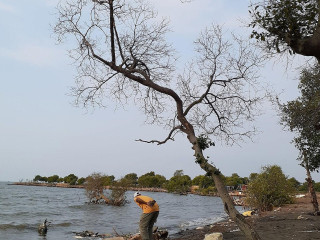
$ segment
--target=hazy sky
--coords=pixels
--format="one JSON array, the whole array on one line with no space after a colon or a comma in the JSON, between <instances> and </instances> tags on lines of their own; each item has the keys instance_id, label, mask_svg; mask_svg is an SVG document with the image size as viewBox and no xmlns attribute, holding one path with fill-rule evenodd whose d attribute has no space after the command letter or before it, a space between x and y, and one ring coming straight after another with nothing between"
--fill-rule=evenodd
<instances>
[{"instance_id":1,"label":"hazy sky","mask_svg":"<svg viewBox=\"0 0 320 240\"><path fill-rule=\"evenodd\" d=\"M56 0L0 0L0 27L1 31L0 46L0 108L1 112L0 125L0 181L14 181L32 179L38 174L45 176L56 174L63 177L71 173L83 178L94 172L100 172L121 177L128 173L134 172L140 175L152 171L170 178L177 169L181 169L192 178L204 173L194 161L193 153L190 145L185 137L177 137L175 141L162 146L145 144L133 141L140 138L151 139L166 137L167 132L158 127L144 124L144 116L133 106L128 106L124 109L116 109L112 101L107 109L84 110L72 106L72 97L68 96L69 89L74 83L75 69L67 55L67 45L56 45L51 25L55 23L55 10ZM266 103L263 107L264 114L257 119L256 125L261 133L251 142L244 143L240 146L226 147L218 144L205 153L226 176L235 172L244 177L253 172L259 172L262 166L269 164L277 164L282 167L285 174L303 181L305 177L304 169L298 165L296 159L298 152L290 142L293 135L282 130L276 112ZM170 18L172 31L170 38L182 58L192 55L193 47L192 43L201 31L212 22L223 24L225 28L238 29L241 24L240 20L248 17L248 0L196 0L188 4L183 4L178 0L152 0L160 14ZM271 62L266 68L261 70L261 80L270 83L278 92L282 91L281 100L291 100L297 96L297 78L300 73L291 67L286 71L284 62ZM314 174L315 181L320 181L319 174Z\"/></svg>"}]
</instances>

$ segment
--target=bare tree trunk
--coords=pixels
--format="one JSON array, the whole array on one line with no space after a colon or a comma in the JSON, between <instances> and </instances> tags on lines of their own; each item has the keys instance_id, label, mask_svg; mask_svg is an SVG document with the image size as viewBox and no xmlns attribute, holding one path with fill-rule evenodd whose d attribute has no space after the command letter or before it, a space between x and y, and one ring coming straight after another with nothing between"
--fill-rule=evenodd
<instances>
[{"instance_id":1,"label":"bare tree trunk","mask_svg":"<svg viewBox=\"0 0 320 240\"><path fill-rule=\"evenodd\" d=\"M306 163L305 168L307 173L307 177L306 180L308 184L309 194L310 192L312 200L311 201L313 205L314 215L320 215L316 192L315 193L313 182L309 168L309 165L306 160L305 163Z\"/></svg>"},{"instance_id":2,"label":"bare tree trunk","mask_svg":"<svg viewBox=\"0 0 320 240\"><path fill-rule=\"evenodd\" d=\"M109 205L110 201L107 197L102 194L101 193L100 198L104 200L107 205L108 203Z\"/></svg>"},{"instance_id":3,"label":"bare tree trunk","mask_svg":"<svg viewBox=\"0 0 320 240\"><path fill-rule=\"evenodd\" d=\"M203 155L202 151L199 146L196 142L196 137L188 135L189 141L193 143L193 148L195 151L196 161L200 166L207 174L213 178L217 190L220 197L223 202L224 208L226 212L230 217L238 226L248 240L259 240L261 239L250 224L246 221L243 215L238 212L234 205L234 203L227 190L222 180L220 171L215 167L208 162L208 161Z\"/></svg>"}]
</instances>

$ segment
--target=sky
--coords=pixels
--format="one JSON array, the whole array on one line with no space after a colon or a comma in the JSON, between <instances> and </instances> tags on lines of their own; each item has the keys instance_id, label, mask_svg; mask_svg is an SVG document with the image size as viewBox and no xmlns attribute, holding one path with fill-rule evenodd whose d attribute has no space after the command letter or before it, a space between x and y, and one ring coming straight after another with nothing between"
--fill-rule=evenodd
<instances>
[{"instance_id":1,"label":"sky","mask_svg":"<svg viewBox=\"0 0 320 240\"><path fill-rule=\"evenodd\" d=\"M36 175L49 176L56 174L63 177L71 173L83 178L95 172L99 172L120 178L129 173L135 172L140 176L150 171L170 178L176 170L182 170L192 178L205 172L195 163L190 144L182 134L172 142L159 146L136 142L135 139L162 139L166 137L167 132L158 126L144 124L144 116L133 104L120 108L110 101L107 108L83 109L72 105L73 98L67 94L73 85L76 70L67 54L68 42L64 45L57 45L52 28L56 20L56 0L0 0L0 84L0 181L19 181L32 180ZM260 172L263 166L276 164L280 166L285 174L302 182L305 178L305 172L296 159L299 154L291 142L293 134L283 130L276 112L270 104L266 103L262 106L262 114L255 123L259 131L257 137L238 146L226 146L219 144L205 152L224 175L229 176L233 173L237 173L243 178L254 172ZM178 0L165 0L157 1L151 0L160 15L169 17L172 31L169 37L181 58L192 56L193 43L202 29L214 22L239 32L249 32L243 27L243 20L248 18L248 0L197 0L183 4ZM298 96L297 81L299 73L293 66L286 67L285 61L271 61L261 71L261 81L268 82L277 92L281 92L280 101L291 100ZM320 181L319 174L313 173L314 181Z\"/></svg>"}]
</instances>

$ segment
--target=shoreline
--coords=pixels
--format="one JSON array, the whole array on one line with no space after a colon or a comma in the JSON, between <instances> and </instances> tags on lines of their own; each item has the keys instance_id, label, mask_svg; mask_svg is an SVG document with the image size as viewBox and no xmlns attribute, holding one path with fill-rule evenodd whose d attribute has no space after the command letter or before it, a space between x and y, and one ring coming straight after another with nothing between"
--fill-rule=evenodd
<instances>
[{"instance_id":1,"label":"shoreline","mask_svg":"<svg viewBox=\"0 0 320 240\"><path fill-rule=\"evenodd\" d=\"M312 216L313 209L310 194L306 194L304 197L296 198L296 203L285 205L268 212L263 212L257 215L246 217L246 219L253 227L261 238L263 240L287 240L292 239L303 240L320 239L320 216ZM231 240L235 239L240 240L245 240L244 236L235 223L227 218L228 219L223 219L212 224L190 229L183 230L177 233L169 234L169 240L203 240L206 234L209 234L215 232L222 232L224 240ZM17 185L31 186L23 183L18 183ZM319 200L320 198L320 193L317 193ZM143 189L145 191L149 190Z\"/></svg>"},{"instance_id":2,"label":"shoreline","mask_svg":"<svg viewBox=\"0 0 320 240\"><path fill-rule=\"evenodd\" d=\"M7 184L9 185L13 185L28 186L47 187L69 188L75 188L84 189L84 185L71 185L67 183L46 183L28 182L11 182ZM139 191L158 192L169 192L165 189L159 188L146 188L132 187L128 187L127 190L130 191ZM110 189L110 186L105 186L105 189Z\"/></svg>"},{"instance_id":3,"label":"shoreline","mask_svg":"<svg viewBox=\"0 0 320 240\"><path fill-rule=\"evenodd\" d=\"M53 183L33 182L7 182L8 185L30 186L45 187L49 187L68 188L74 188L83 189L86 187L83 185L71 185L67 183ZM167 189L161 188L155 188L149 187L151 188L137 187L127 187L127 191L132 191L151 192L160 192L169 193ZM218 194L202 194L197 192L191 191L184 194L173 192L170 193L175 194L185 195L192 194L202 196L219 197ZM112 186L106 186L103 188L108 189L112 188L110 187ZM231 194L231 196L235 196L233 195Z\"/></svg>"},{"instance_id":4,"label":"shoreline","mask_svg":"<svg viewBox=\"0 0 320 240\"><path fill-rule=\"evenodd\" d=\"M247 221L251 224L260 236L262 240L290 240L294 239L299 240L307 240L320 239L320 216L316 216L312 215L312 211L313 211L310 194L307 194L305 197L297 198L295 203L282 206L283 207L275 208L273 211L265 212L250 217L246 217ZM206 234L217 232L222 232L224 240L245 240L245 237L236 224L228 218L210 225L208 225L198 228L182 231L176 234L170 235L169 239L176 240L203 240ZM320 192L316 195L320 198Z\"/></svg>"}]
</instances>

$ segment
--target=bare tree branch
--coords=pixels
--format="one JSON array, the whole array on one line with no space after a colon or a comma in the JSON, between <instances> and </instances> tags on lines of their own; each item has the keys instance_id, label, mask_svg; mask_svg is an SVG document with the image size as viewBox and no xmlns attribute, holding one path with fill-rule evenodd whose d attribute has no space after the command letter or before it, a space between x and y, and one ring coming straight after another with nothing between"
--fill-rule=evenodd
<instances>
[{"instance_id":1,"label":"bare tree branch","mask_svg":"<svg viewBox=\"0 0 320 240\"><path fill-rule=\"evenodd\" d=\"M165 143L170 140L174 141L174 135L176 134L174 134L177 130L181 130L182 126L177 126L173 128L169 133L167 137L167 138L162 141L156 140L148 140L150 141L140 139L134 140L137 141L138 141L146 143L157 143L157 145L160 145Z\"/></svg>"}]
</instances>

